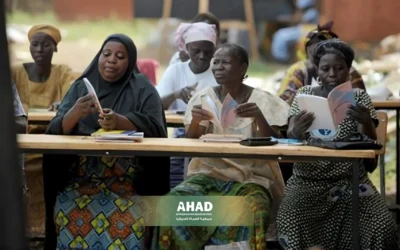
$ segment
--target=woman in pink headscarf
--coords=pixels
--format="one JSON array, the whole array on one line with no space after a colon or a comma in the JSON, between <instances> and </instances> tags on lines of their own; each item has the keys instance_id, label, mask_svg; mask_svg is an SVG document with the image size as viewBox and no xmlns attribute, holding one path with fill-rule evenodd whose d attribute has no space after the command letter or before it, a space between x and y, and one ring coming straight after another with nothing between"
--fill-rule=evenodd
<instances>
[{"instance_id":1,"label":"woman in pink headscarf","mask_svg":"<svg viewBox=\"0 0 400 250\"><path fill-rule=\"evenodd\" d=\"M199 22L197 23L184 23L180 25L177 31L177 43L181 44L181 48L185 49L190 57L190 61L176 63L168 67L160 81L156 87L162 99L164 109L185 111L189 100L196 92L206 88L216 86L217 83L211 70L210 64L215 50L217 39L217 35L215 25L211 25L206 23ZM183 181L184 173L184 158L171 157L171 169L170 174L171 188ZM174 137L179 138L184 137L185 133L184 128L179 128L174 130Z\"/></svg>"},{"instance_id":2,"label":"woman in pink headscarf","mask_svg":"<svg viewBox=\"0 0 400 250\"><path fill-rule=\"evenodd\" d=\"M217 38L217 46L219 42L220 30L220 25L219 21L217 17L211 13L207 12L203 12L205 13L200 13L195 16L191 22L192 23L196 23L200 22L215 25L216 32ZM180 37L176 33L176 46L178 47L178 51L173 55L169 63L169 65L170 65L181 62L185 62L189 60L190 59L188 54L186 48L185 44Z\"/></svg>"}]
</instances>

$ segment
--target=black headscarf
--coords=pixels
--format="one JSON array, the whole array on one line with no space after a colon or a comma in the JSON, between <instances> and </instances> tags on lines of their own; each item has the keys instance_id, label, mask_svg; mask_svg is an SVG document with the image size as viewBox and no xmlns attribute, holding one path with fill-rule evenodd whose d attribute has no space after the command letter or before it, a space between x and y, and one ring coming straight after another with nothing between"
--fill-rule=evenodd
<instances>
[{"instance_id":1,"label":"black headscarf","mask_svg":"<svg viewBox=\"0 0 400 250\"><path fill-rule=\"evenodd\" d=\"M51 122L46 133L58 135L63 135L62 121L65 115L73 106L78 99L88 93L82 78L87 78L92 84L103 108L109 108L117 113L125 116L136 126L137 130L144 133L145 137L167 137L167 132L165 116L161 100L156 90L145 76L138 73L136 66L137 51L132 39L119 33L108 37L93 60L81 76L75 81L62 101L55 117ZM44 155L43 162L44 191L46 211L46 237L45 250L56 249L56 237L54 219L54 207L58 193L63 191L70 182L74 174L72 168L80 163L77 155ZM135 189L139 195L165 195L169 190L169 173L170 161L168 157L137 157L139 165L143 167L144 171L137 174L134 183ZM117 81L113 83L106 82L100 75L98 67L99 58L105 45L110 41L119 42L125 45L128 53L129 65L124 75ZM98 114L92 114L80 120L72 130L71 135L89 135L99 129Z\"/></svg>"}]
</instances>

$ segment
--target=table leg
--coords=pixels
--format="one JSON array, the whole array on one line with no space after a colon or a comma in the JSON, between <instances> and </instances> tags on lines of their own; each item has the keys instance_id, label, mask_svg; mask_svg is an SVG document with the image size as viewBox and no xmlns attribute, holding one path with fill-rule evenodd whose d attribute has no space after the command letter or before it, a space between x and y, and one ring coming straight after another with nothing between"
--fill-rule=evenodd
<instances>
[{"instance_id":1,"label":"table leg","mask_svg":"<svg viewBox=\"0 0 400 250\"><path fill-rule=\"evenodd\" d=\"M400 148L399 135L400 131L399 130L399 109L396 109L396 205L399 205L400 203L400 192L399 194L400 188L400 164L399 160L400 156L399 157L400 152ZM397 224L399 224L400 222L399 210L397 208L396 211L396 216Z\"/></svg>"},{"instance_id":2,"label":"table leg","mask_svg":"<svg viewBox=\"0 0 400 250\"><path fill-rule=\"evenodd\" d=\"M359 217L359 185L360 171L359 167L360 163L359 160L353 160L353 172L352 177L353 181L352 186L353 184L352 193L352 220L353 246L352 250L359 250L360 248L360 238Z\"/></svg>"}]
</instances>

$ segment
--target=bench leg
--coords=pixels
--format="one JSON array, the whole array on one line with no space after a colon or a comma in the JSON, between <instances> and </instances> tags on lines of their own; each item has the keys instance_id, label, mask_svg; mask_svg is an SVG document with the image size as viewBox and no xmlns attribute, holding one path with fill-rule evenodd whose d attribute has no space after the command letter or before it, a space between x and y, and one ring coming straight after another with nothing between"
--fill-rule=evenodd
<instances>
[{"instance_id":1,"label":"bench leg","mask_svg":"<svg viewBox=\"0 0 400 250\"><path fill-rule=\"evenodd\" d=\"M380 174L380 191L383 198L386 203L386 195L385 190L386 186L385 181L385 157L386 156L382 155L380 156L379 156Z\"/></svg>"},{"instance_id":2,"label":"bench leg","mask_svg":"<svg viewBox=\"0 0 400 250\"><path fill-rule=\"evenodd\" d=\"M353 184L352 193L352 218L353 224L352 228L353 238L353 250L360 250L360 238L359 217L359 179L360 173L359 169L360 161L358 160L353 160L353 175L352 177L353 181L352 186Z\"/></svg>"}]
</instances>

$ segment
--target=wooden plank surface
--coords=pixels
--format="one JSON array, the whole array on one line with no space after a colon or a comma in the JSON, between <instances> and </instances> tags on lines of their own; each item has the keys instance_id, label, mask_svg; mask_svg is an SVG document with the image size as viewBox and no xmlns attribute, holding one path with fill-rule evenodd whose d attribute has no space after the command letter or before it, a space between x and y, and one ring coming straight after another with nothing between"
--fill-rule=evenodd
<instances>
[{"instance_id":1,"label":"wooden plank surface","mask_svg":"<svg viewBox=\"0 0 400 250\"><path fill-rule=\"evenodd\" d=\"M400 108L400 100L388 100L384 101L373 101L373 104L375 108L383 109L387 108L388 109L393 109Z\"/></svg>"},{"instance_id":2,"label":"wooden plank surface","mask_svg":"<svg viewBox=\"0 0 400 250\"><path fill-rule=\"evenodd\" d=\"M56 112L29 112L28 115L28 122L50 122L56 114Z\"/></svg>"},{"instance_id":3,"label":"wooden plank surface","mask_svg":"<svg viewBox=\"0 0 400 250\"><path fill-rule=\"evenodd\" d=\"M200 140L179 138L180 139L170 138L145 138L142 143L124 142L98 142L94 141L93 137L71 136L37 135L23 134L18 136L19 147L25 152L33 149L47 151L57 150L60 151L110 151L149 152L189 153L216 154L228 154L234 156L281 156L285 159L285 156L312 157L353 158L374 158L376 153L372 150L330 150L307 146L299 146L278 144L273 146L253 147L248 147L235 143L205 143Z\"/></svg>"},{"instance_id":4,"label":"wooden plank surface","mask_svg":"<svg viewBox=\"0 0 400 250\"><path fill-rule=\"evenodd\" d=\"M28 114L28 122L34 123L41 122L50 122L53 118L55 116L56 112L32 112ZM183 121L184 119L183 115L175 114L166 114L167 125L168 124L170 124L183 125Z\"/></svg>"},{"instance_id":5,"label":"wooden plank surface","mask_svg":"<svg viewBox=\"0 0 400 250\"><path fill-rule=\"evenodd\" d=\"M167 124L173 124L182 125L183 127L184 121L184 117L183 115L175 114L166 114L166 118Z\"/></svg>"}]
</instances>

